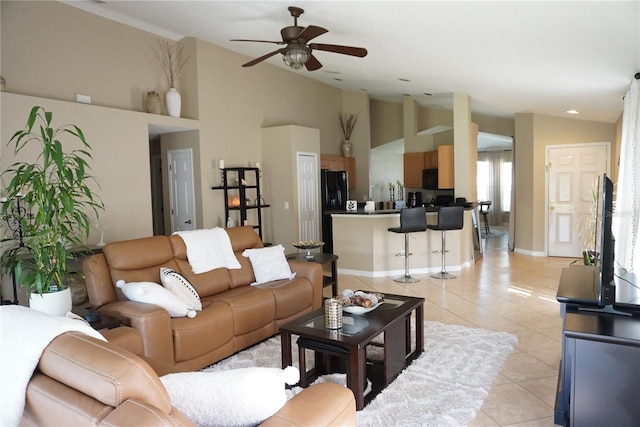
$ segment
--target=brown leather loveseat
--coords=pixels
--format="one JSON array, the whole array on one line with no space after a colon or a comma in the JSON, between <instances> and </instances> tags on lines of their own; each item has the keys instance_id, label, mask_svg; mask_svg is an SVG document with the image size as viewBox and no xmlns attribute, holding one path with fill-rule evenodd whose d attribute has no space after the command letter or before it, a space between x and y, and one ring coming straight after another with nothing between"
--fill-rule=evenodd
<instances>
[{"instance_id":1,"label":"brown leather loveseat","mask_svg":"<svg viewBox=\"0 0 640 427\"><path fill-rule=\"evenodd\" d=\"M124 325L134 327L142 338L144 355L148 358L174 366L180 370L198 370L276 334L280 326L321 306L323 285L321 265L304 261L289 261L290 269L297 274L295 278L251 286L255 278L250 260L241 254L246 249L259 248L264 245L251 226L227 229L233 250L242 269L219 268L203 274L193 274L187 259L185 242L178 236L157 236L110 243L105 246L102 254L93 255L84 261L84 274L91 306L99 311L122 319ZM146 281L160 283L160 267L168 267L182 274L198 292L204 309L194 318L171 318L167 311L155 305L129 301L115 285L116 281L122 279L128 282Z\"/></svg>"},{"instance_id":2,"label":"brown leather loveseat","mask_svg":"<svg viewBox=\"0 0 640 427\"><path fill-rule=\"evenodd\" d=\"M44 351L37 368L27 386L25 408L20 425L25 426L191 426L196 425L173 406L166 390L155 371L141 358L117 345L99 340L79 332L66 332L54 339ZM350 390L337 384L323 383L308 387L288 401L283 408L264 422L261 426L299 426L303 425L324 426L355 425L355 400Z\"/></svg>"}]
</instances>

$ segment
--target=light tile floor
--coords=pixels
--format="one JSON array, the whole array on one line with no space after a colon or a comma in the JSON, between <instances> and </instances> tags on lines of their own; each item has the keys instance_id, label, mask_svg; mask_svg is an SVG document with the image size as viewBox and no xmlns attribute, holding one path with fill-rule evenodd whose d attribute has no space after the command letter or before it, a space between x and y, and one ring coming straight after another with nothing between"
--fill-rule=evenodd
<instances>
[{"instance_id":1,"label":"light tile floor","mask_svg":"<svg viewBox=\"0 0 640 427\"><path fill-rule=\"evenodd\" d=\"M416 275L422 281L412 284L395 283L391 278L370 278L355 276L339 275L339 288L373 290L381 292L419 296L425 298L425 320L429 320L514 333L518 336L518 343L489 392L480 411L471 426L553 426L553 412L559 363L561 356L561 325L560 308L555 299L561 269L569 265L573 260L568 258L534 257L507 251L507 233L502 237L483 239L485 250L481 260L459 272L452 272L459 277L449 280L432 279L427 275Z\"/></svg>"}]
</instances>

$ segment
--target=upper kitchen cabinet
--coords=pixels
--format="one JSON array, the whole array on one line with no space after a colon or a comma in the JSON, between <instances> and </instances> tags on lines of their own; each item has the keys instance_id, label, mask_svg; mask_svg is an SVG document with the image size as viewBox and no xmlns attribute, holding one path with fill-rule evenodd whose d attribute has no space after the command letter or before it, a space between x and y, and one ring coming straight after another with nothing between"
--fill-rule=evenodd
<instances>
[{"instance_id":1,"label":"upper kitchen cabinet","mask_svg":"<svg viewBox=\"0 0 640 427\"><path fill-rule=\"evenodd\" d=\"M414 152L412 153L404 153L404 184L405 188L422 188L422 170L425 169L424 164L425 153L421 152Z\"/></svg>"},{"instance_id":2,"label":"upper kitchen cabinet","mask_svg":"<svg viewBox=\"0 0 640 427\"><path fill-rule=\"evenodd\" d=\"M423 169L434 169L438 168L439 155L439 151L430 151L428 152L424 152L424 165Z\"/></svg>"},{"instance_id":3,"label":"upper kitchen cabinet","mask_svg":"<svg viewBox=\"0 0 640 427\"><path fill-rule=\"evenodd\" d=\"M404 186L407 188L422 188L422 171L425 169L438 169L438 188L443 189L449 189L454 188L454 168L453 145L440 145L437 150L426 152L422 152L404 153Z\"/></svg>"},{"instance_id":4,"label":"upper kitchen cabinet","mask_svg":"<svg viewBox=\"0 0 640 427\"><path fill-rule=\"evenodd\" d=\"M348 171L348 188L351 190L356 188L356 159L353 157L346 157L333 155L321 154L320 159L320 165L321 169L326 169L332 171Z\"/></svg>"},{"instance_id":5,"label":"upper kitchen cabinet","mask_svg":"<svg viewBox=\"0 0 640 427\"><path fill-rule=\"evenodd\" d=\"M454 179L454 145L442 145L437 148L438 167L438 187L441 189L453 189L455 184Z\"/></svg>"}]
</instances>

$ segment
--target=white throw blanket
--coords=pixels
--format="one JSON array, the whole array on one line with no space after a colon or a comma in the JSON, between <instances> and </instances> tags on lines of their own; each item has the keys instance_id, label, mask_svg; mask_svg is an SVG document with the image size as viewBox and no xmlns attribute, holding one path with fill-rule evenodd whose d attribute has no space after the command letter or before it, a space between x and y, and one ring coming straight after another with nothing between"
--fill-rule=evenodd
<instances>
[{"instance_id":1,"label":"white throw blanket","mask_svg":"<svg viewBox=\"0 0 640 427\"><path fill-rule=\"evenodd\" d=\"M194 274L198 274L213 270L217 268L240 269L241 267L233 251L231 243L227 232L222 228L217 227L210 229L174 232L184 240L186 247L188 260Z\"/></svg>"},{"instance_id":2,"label":"white throw blanket","mask_svg":"<svg viewBox=\"0 0 640 427\"><path fill-rule=\"evenodd\" d=\"M43 351L53 339L67 331L78 331L105 341L104 337L83 321L59 316L53 316L23 306L11 305L2 305L0 309L0 341L3 345L0 349L0 367L2 367L2 378L0 416L0 426L18 426L24 410L27 385L38 363Z\"/></svg>"}]
</instances>

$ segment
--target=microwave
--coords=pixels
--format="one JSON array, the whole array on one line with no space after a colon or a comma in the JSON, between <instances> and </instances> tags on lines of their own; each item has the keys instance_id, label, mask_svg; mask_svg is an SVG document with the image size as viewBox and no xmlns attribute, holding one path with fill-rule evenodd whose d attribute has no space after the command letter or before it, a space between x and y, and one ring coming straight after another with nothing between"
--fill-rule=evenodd
<instances>
[{"instance_id":1,"label":"microwave","mask_svg":"<svg viewBox=\"0 0 640 427\"><path fill-rule=\"evenodd\" d=\"M438 189L438 169L426 169L422 171L422 188L429 190L434 190Z\"/></svg>"}]
</instances>

